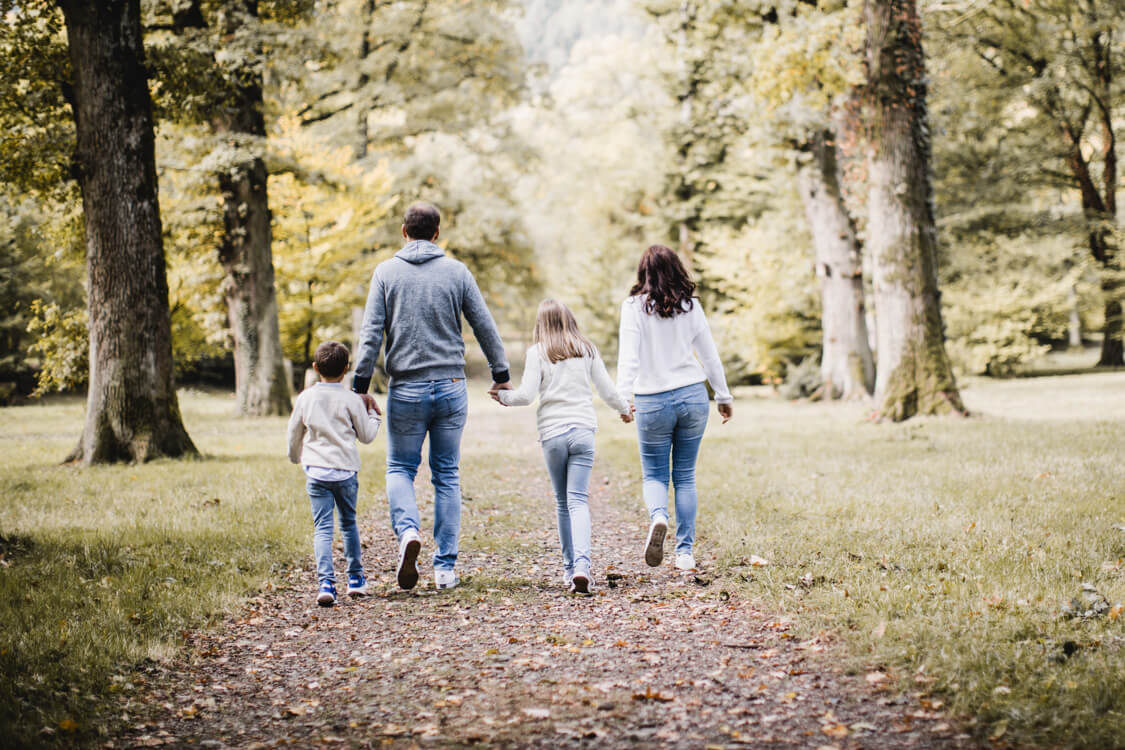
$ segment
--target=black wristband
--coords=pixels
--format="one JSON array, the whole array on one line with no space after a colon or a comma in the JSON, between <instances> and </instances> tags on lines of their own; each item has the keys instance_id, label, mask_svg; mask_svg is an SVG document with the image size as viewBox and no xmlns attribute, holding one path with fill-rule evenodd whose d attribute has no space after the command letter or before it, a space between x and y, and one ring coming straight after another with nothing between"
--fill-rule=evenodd
<instances>
[{"instance_id":1,"label":"black wristband","mask_svg":"<svg viewBox=\"0 0 1125 750\"><path fill-rule=\"evenodd\" d=\"M371 376L365 377L354 375L352 382L352 390L357 393L362 395L367 393L368 391L371 380Z\"/></svg>"},{"instance_id":2,"label":"black wristband","mask_svg":"<svg viewBox=\"0 0 1125 750\"><path fill-rule=\"evenodd\" d=\"M492 379L494 383L499 384L507 383L510 379L510 375L508 370L503 370L505 371L495 372L492 375Z\"/></svg>"}]
</instances>

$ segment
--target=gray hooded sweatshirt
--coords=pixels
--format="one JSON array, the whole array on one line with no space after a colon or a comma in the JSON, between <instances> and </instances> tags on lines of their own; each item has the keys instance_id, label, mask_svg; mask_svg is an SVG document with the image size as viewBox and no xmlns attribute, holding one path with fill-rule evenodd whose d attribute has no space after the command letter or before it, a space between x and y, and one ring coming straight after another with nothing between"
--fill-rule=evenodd
<instances>
[{"instance_id":1,"label":"gray hooded sweatshirt","mask_svg":"<svg viewBox=\"0 0 1125 750\"><path fill-rule=\"evenodd\" d=\"M440 247L430 241L412 240L390 259L378 265L373 274L359 338L353 390L360 393L367 392L384 336L386 340L385 366L391 377L391 384L465 378L465 347L461 324L462 314L469 323L489 363L494 383L509 381L509 368L501 338L473 275L463 263L446 256Z\"/></svg>"}]
</instances>

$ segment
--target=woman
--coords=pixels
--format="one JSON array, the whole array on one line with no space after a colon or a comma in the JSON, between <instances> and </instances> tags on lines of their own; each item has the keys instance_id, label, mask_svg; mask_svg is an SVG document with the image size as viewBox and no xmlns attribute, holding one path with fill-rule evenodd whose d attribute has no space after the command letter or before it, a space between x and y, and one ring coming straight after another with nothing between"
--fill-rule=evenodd
<instances>
[{"instance_id":1,"label":"woman","mask_svg":"<svg viewBox=\"0 0 1125 750\"><path fill-rule=\"evenodd\" d=\"M624 398L634 397L643 479L643 494L651 520L645 551L646 564L656 567L663 561L663 544L668 528L669 479L675 487L676 525L676 567L682 571L696 568L693 552L697 506L695 465L708 418L708 393L703 381L709 381L716 395L718 412L725 424L732 416L732 396L701 304L693 296L695 286L675 252L662 245L649 246L639 263L637 281L622 306L619 343L618 388Z\"/></svg>"}]
</instances>

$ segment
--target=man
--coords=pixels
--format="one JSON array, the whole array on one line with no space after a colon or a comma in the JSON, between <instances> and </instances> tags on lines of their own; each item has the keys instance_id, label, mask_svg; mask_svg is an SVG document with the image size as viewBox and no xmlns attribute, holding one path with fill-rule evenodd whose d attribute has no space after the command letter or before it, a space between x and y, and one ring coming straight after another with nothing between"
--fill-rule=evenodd
<instances>
[{"instance_id":1,"label":"man","mask_svg":"<svg viewBox=\"0 0 1125 750\"><path fill-rule=\"evenodd\" d=\"M399 545L397 580L402 589L413 589L418 579L417 560L421 547L414 481L421 458L421 448L427 434L430 438L429 459L435 493L433 570L437 589L452 588L460 582L454 571L458 554L461 502L459 479L460 440L467 416L467 396L461 316L468 321L490 364L493 383L490 392L510 389L509 367L500 336L473 275L464 264L449 257L435 244L440 232L440 214L434 205L418 203L408 207L401 230L407 244L392 258L380 264L374 271L360 334L353 388L374 409L374 400L367 392L384 335L386 340L385 367L390 376L386 421L388 440L386 487L392 523Z\"/></svg>"}]
</instances>

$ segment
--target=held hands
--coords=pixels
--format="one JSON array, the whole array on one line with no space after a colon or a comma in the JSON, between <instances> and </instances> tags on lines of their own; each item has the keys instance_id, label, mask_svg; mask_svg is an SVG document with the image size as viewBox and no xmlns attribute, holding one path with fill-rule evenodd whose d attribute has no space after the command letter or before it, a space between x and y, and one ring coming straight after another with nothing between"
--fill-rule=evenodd
<instances>
[{"instance_id":1,"label":"held hands","mask_svg":"<svg viewBox=\"0 0 1125 750\"><path fill-rule=\"evenodd\" d=\"M627 424L634 421L635 406L631 402L629 405L629 413L625 414L624 413L619 415L622 422Z\"/></svg>"},{"instance_id":2,"label":"held hands","mask_svg":"<svg viewBox=\"0 0 1125 750\"><path fill-rule=\"evenodd\" d=\"M359 394L368 412L374 411L377 415L382 416L382 413L374 397L371 394L365 393L363 394Z\"/></svg>"},{"instance_id":3,"label":"held hands","mask_svg":"<svg viewBox=\"0 0 1125 750\"><path fill-rule=\"evenodd\" d=\"M499 391L504 390L512 390L511 382L506 382L500 384L493 382L488 392L491 397L496 401L504 405L499 396Z\"/></svg>"},{"instance_id":4,"label":"held hands","mask_svg":"<svg viewBox=\"0 0 1125 750\"><path fill-rule=\"evenodd\" d=\"M722 418L722 424L726 424L733 416L733 411L732 404L728 403L719 403L717 407L718 412Z\"/></svg>"}]
</instances>

